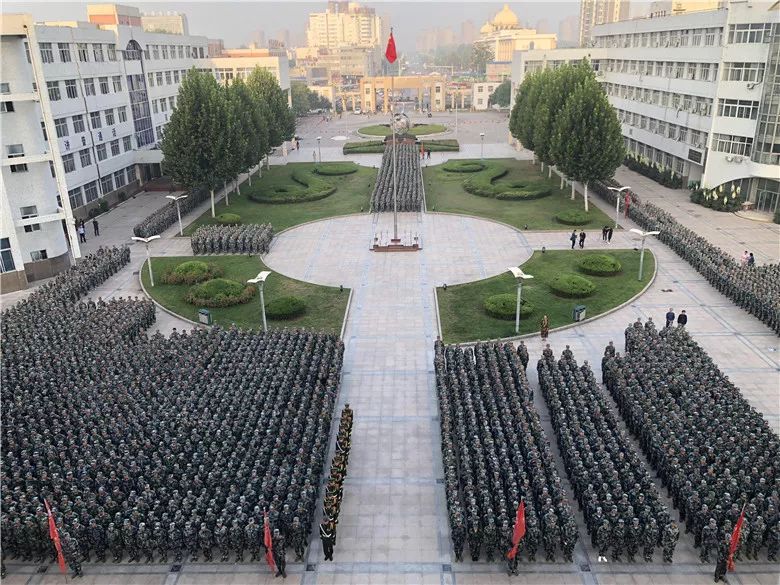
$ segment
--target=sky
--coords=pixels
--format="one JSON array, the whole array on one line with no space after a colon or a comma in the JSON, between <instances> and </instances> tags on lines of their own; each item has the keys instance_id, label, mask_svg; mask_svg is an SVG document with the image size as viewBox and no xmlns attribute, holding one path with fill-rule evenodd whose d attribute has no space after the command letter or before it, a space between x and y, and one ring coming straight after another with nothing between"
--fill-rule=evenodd
<instances>
[{"instance_id":1,"label":"sky","mask_svg":"<svg viewBox=\"0 0 780 585\"><path fill-rule=\"evenodd\" d=\"M138 7L143 12L175 11L187 13L190 33L224 39L226 47L235 47L251 42L255 31L262 30L267 38L273 38L280 29L288 29L296 40L303 41L307 15L311 12L323 12L327 2L268 1L238 2L204 1L178 2L137 2L125 0L124 4ZM502 8L503 2L478 1L464 2L456 0L419 2L394 0L360 3L376 8L378 13L390 17L399 51L413 51L417 35L425 29L450 26L457 33L462 22L471 19L478 28ZM557 32L559 20L579 13L579 2L549 0L545 2L508 2L521 21L533 27L541 20L548 20L553 32ZM2 1L2 12L30 12L36 20L86 20L86 2L14 2Z\"/></svg>"}]
</instances>

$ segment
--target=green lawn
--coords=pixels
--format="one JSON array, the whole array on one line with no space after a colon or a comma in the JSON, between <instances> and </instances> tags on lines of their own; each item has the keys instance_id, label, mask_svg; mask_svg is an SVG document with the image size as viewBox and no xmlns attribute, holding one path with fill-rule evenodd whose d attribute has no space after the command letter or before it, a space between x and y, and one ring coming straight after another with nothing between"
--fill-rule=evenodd
<instances>
[{"instance_id":1,"label":"green lawn","mask_svg":"<svg viewBox=\"0 0 780 585\"><path fill-rule=\"evenodd\" d=\"M535 277L531 280L526 280L523 285L522 298L533 306L534 310L530 316L521 319L520 335L539 331L542 315L547 314L552 328L572 323L572 310L575 305L586 304L586 317L595 316L627 301L642 290L654 272L654 255L646 249L643 282L637 281L640 252L626 249L606 252L618 259L622 265L622 271L618 275L601 277L584 274L577 268L577 262L586 255L603 253L599 251L557 250L544 252L536 251L522 267L523 271ZM488 316L483 307L484 300L491 295L505 293L516 294L516 281L508 272L485 280L437 289L442 331L445 343L457 343L514 336L514 320L501 320ZM546 284L559 273L577 273L596 283L596 291L590 296L582 299L562 298L554 295Z\"/></svg>"},{"instance_id":2,"label":"green lawn","mask_svg":"<svg viewBox=\"0 0 780 585\"><path fill-rule=\"evenodd\" d=\"M266 304L280 296L295 296L304 300L307 306L306 313L296 319L280 321L268 321L269 328L303 328L336 334L340 334L350 289L341 291L337 288L306 283L274 273L267 278L264 290ZM260 271L268 269L257 256L198 256L194 257L153 257L152 262L156 285L151 288L148 277L148 268L145 263L141 270L144 285L155 300L168 309L193 321L197 321L199 308L186 302L184 298L190 285L162 285L162 273L187 260L201 260L219 265L224 271L223 277L241 282L255 277ZM228 307L210 309L214 323L227 327L233 324L245 328L263 327L258 294L249 303Z\"/></svg>"},{"instance_id":3,"label":"green lawn","mask_svg":"<svg viewBox=\"0 0 780 585\"><path fill-rule=\"evenodd\" d=\"M416 124L409 130L409 134L416 136L442 133L446 131L446 126L439 124ZM387 136L391 134L391 130L388 125L379 124L359 128L358 133L371 136Z\"/></svg>"},{"instance_id":4,"label":"green lawn","mask_svg":"<svg viewBox=\"0 0 780 585\"><path fill-rule=\"evenodd\" d=\"M456 173L444 171L441 165L425 167L423 173L425 184L427 210L432 211L458 213L483 217L500 221L520 229L561 231L584 228L589 229L600 228L605 225L614 225L614 218L611 219L591 203L589 214L592 221L582 226L572 226L561 224L555 219L555 215L563 211L572 210L584 210L584 205L581 195L571 202L569 188L559 189L560 179L555 175L550 179L529 161L518 161L514 159L491 159L491 161L508 167L509 173L496 181L544 180L549 182L553 189L551 195L538 199L526 201L510 201L472 195L463 189L462 183L474 173Z\"/></svg>"},{"instance_id":5,"label":"green lawn","mask_svg":"<svg viewBox=\"0 0 780 585\"><path fill-rule=\"evenodd\" d=\"M354 213L369 209L371 191L377 175L377 169L359 166L357 172L348 175L319 177L337 187L336 192L322 200L288 204L270 204L253 202L246 194L258 189L260 185L290 185L299 188L298 184L292 180L291 175L296 169L311 171L315 168L315 163L290 163L286 165L273 166L268 170L263 170L262 179L253 178L251 188L246 182L241 188L242 196L230 195L230 207L225 206L224 200L216 205L216 214L227 212L239 214L243 223L271 223L276 232L301 223L333 216ZM184 233L189 236L198 226L215 223L209 209L186 228Z\"/></svg>"}]
</instances>

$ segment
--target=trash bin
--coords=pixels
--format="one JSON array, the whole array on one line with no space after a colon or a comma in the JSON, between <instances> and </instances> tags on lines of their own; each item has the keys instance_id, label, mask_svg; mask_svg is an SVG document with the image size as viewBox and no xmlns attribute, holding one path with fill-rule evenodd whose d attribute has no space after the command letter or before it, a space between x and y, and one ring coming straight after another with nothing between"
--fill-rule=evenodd
<instances>
[{"instance_id":1,"label":"trash bin","mask_svg":"<svg viewBox=\"0 0 780 585\"><path fill-rule=\"evenodd\" d=\"M573 316L572 314L573 321L578 322L584 320L586 316L586 305L575 305L573 312Z\"/></svg>"},{"instance_id":2,"label":"trash bin","mask_svg":"<svg viewBox=\"0 0 780 585\"><path fill-rule=\"evenodd\" d=\"M212 322L212 318L211 314L209 310L204 308L205 309L199 309L198 314L199 312L199 322L203 324L210 325Z\"/></svg>"}]
</instances>

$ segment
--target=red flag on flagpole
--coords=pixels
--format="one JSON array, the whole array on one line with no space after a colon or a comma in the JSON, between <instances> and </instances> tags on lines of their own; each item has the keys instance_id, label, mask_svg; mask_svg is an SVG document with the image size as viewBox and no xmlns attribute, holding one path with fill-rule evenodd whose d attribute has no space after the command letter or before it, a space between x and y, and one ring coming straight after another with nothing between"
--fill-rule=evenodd
<instances>
[{"instance_id":1,"label":"red flag on flagpole","mask_svg":"<svg viewBox=\"0 0 780 585\"><path fill-rule=\"evenodd\" d=\"M742 526L744 522L744 504L739 518L733 530L731 537L727 562L727 568L729 572L733 572L735 570L734 555L738 547Z\"/></svg>"},{"instance_id":2,"label":"red flag on flagpole","mask_svg":"<svg viewBox=\"0 0 780 585\"><path fill-rule=\"evenodd\" d=\"M397 55L395 43L392 31L391 29L390 35L386 49L385 56L389 63L393 63L397 60Z\"/></svg>"},{"instance_id":3,"label":"red flag on flagpole","mask_svg":"<svg viewBox=\"0 0 780 585\"><path fill-rule=\"evenodd\" d=\"M44 499L45 506L48 518L49 530L49 535L54 543L57 554L57 560L60 570L64 575L67 571L65 561L63 556L61 543L57 527L50 507L47 500Z\"/></svg>"},{"instance_id":4,"label":"red flag on flagpole","mask_svg":"<svg viewBox=\"0 0 780 585\"><path fill-rule=\"evenodd\" d=\"M517 553L519 544L526 532L525 511L525 506L524 501L521 501L518 507L516 515L516 520L513 533L512 541L513 545L511 550L507 554L508 559L514 559Z\"/></svg>"},{"instance_id":5,"label":"red flag on flagpole","mask_svg":"<svg viewBox=\"0 0 780 585\"><path fill-rule=\"evenodd\" d=\"M276 573L276 567L273 555L273 546L270 525L267 512L264 512L264 544L266 548L266 552L265 554L267 562L273 573Z\"/></svg>"}]
</instances>

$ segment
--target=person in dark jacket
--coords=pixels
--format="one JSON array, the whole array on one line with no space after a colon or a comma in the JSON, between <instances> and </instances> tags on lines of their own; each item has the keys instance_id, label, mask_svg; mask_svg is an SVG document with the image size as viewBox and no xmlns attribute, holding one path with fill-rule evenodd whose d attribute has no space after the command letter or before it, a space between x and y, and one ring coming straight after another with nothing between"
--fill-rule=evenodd
<instances>
[{"instance_id":1,"label":"person in dark jacket","mask_svg":"<svg viewBox=\"0 0 780 585\"><path fill-rule=\"evenodd\" d=\"M688 320L685 309L684 311L683 309L677 319L678 328L679 327L683 327L687 325Z\"/></svg>"}]
</instances>

